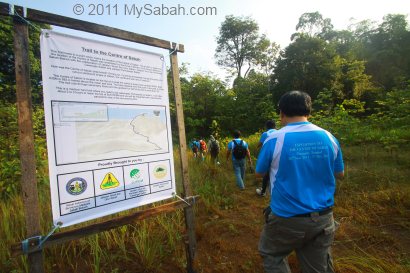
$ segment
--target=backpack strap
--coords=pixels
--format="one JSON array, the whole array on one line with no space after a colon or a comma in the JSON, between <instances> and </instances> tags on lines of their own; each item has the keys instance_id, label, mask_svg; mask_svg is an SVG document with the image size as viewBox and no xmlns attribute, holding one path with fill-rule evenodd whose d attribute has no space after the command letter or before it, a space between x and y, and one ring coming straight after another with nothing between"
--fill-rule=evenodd
<instances>
[{"instance_id":1,"label":"backpack strap","mask_svg":"<svg viewBox=\"0 0 410 273\"><path fill-rule=\"evenodd\" d=\"M233 144L233 149L237 144L236 142L235 139L232 140Z\"/></svg>"},{"instance_id":2,"label":"backpack strap","mask_svg":"<svg viewBox=\"0 0 410 273\"><path fill-rule=\"evenodd\" d=\"M234 138L232 141L234 144L233 148L235 148L235 146L243 146L243 141L241 138L241 142L240 140L239 145L235 140Z\"/></svg>"}]
</instances>

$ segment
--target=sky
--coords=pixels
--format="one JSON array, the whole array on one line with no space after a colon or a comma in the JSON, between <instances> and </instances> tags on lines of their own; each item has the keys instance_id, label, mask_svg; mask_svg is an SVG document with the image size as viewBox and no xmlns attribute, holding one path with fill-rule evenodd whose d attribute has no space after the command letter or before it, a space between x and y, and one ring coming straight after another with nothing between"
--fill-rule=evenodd
<instances>
[{"instance_id":1,"label":"sky","mask_svg":"<svg viewBox=\"0 0 410 273\"><path fill-rule=\"evenodd\" d=\"M349 24L368 19L381 23L384 15L391 14L405 14L410 21L410 0L404 0L289 0L255 0L251 1L237 0L141 0L111 0L107 1L95 0L0 0L2 2L48 12L125 30L161 39L183 44L186 52L178 54L179 63L189 63L188 69L191 75L196 72L205 73L210 72L224 80L226 75L225 71L216 65L214 56L219 28L227 15L242 16L250 16L258 23L261 34L266 34L271 41L279 44L283 50L290 42L290 36L296 32L295 28L301 15L307 12L320 12L324 18L330 18L335 29L346 29ZM56 31L109 42L168 55L168 51L151 47L90 34L58 27L53 27ZM188 12L192 9L196 13L203 12L208 6L209 15L164 15L154 15L154 10L160 10L166 13L166 8L173 9ZM137 11L141 11L140 16Z\"/></svg>"}]
</instances>

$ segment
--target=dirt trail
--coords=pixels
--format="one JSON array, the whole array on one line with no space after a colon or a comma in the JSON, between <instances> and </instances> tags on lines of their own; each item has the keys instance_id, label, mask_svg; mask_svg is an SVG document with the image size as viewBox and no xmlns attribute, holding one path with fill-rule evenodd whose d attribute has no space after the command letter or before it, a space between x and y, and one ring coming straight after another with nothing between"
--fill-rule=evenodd
<instances>
[{"instance_id":1,"label":"dirt trail","mask_svg":"<svg viewBox=\"0 0 410 273\"><path fill-rule=\"evenodd\" d=\"M213 213L202 212L198 214L196 230L197 228L198 243L196 260L198 273L203 272L263 272L262 262L257 249L259 238L263 225L262 209L268 205L269 197L260 197L256 194L255 190L257 186L252 182L248 182L248 186L245 190L241 191L232 184L233 207L226 209L222 209ZM294 267L293 256L290 260L291 267Z\"/></svg>"},{"instance_id":2,"label":"dirt trail","mask_svg":"<svg viewBox=\"0 0 410 273\"><path fill-rule=\"evenodd\" d=\"M200 209L197 214L196 228L198 245L196 255L196 268L198 273L219 272L229 273L244 272L263 272L262 261L257 249L259 238L263 225L262 209L269 204L269 197L260 197L254 192L257 186L252 182L248 183L247 189L240 191L232 184L232 191L233 205L228 208L222 208L211 213ZM364 255L361 251L354 251L354 249L364 249L369 254L374 255L373 261L378 263L375 268L381 267L380 262L377 257L383 257L394 262L398 255L408 260L405 255L410 251L410 243L408 227L392 224L392 216L398 213L393 211L388 218L381 216L379 226L368 225L365 233L356 227L355 221L344 221L342 209L337 207L335 211L335 218L341 222L332 249L335 259L339 260L346 256L354 259L348 263L340 261L336 268L337 272L359 272L348 269L358 262L354 258ZM300 273L295 254L290 254L289 263L293 273ZM370 264L364 267L360 272L368 272ZM385 272L399 272L394 269L389 270L384 267ZM390 256L385 256L387 250ZM380 233L385 235L380 237Z\"/></svg>"}]
</instances>

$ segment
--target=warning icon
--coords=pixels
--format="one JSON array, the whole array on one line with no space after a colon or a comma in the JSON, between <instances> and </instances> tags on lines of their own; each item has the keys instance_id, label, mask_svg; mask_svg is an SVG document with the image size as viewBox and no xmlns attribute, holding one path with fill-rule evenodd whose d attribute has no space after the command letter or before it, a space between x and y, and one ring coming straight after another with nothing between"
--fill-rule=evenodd
<instances>
[{"instance_id":1,"label":"warning icon","mask_svg":"<svg viewBox=\"0 0 410 273\"><path fill-rule=\"evenodd\" d=\"M101 189L104 190L114 188L119 186L121 184L111 172L106 174L100 186Z\"/></svg>"}]
</instances>

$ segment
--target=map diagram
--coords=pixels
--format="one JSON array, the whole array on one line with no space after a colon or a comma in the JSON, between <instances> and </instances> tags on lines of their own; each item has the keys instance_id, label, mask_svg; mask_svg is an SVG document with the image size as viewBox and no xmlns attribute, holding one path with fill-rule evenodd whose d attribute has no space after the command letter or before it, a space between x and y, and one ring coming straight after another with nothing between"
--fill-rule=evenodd
<instances>
[{"instance_id":1,"label":"map diagram","mask_svg":"<svg viewBox=\"0 0 410 273\"><path fill-rule=\"evenodd\" d=\"M72 102L58 102L54 101L52 104L53 112L53 122L56 145L56 154L57 164L67 164L91 161L135 156L168 152L168 139L165 107L157 106L126 105Z\"/></svg>"}]
</instances>

